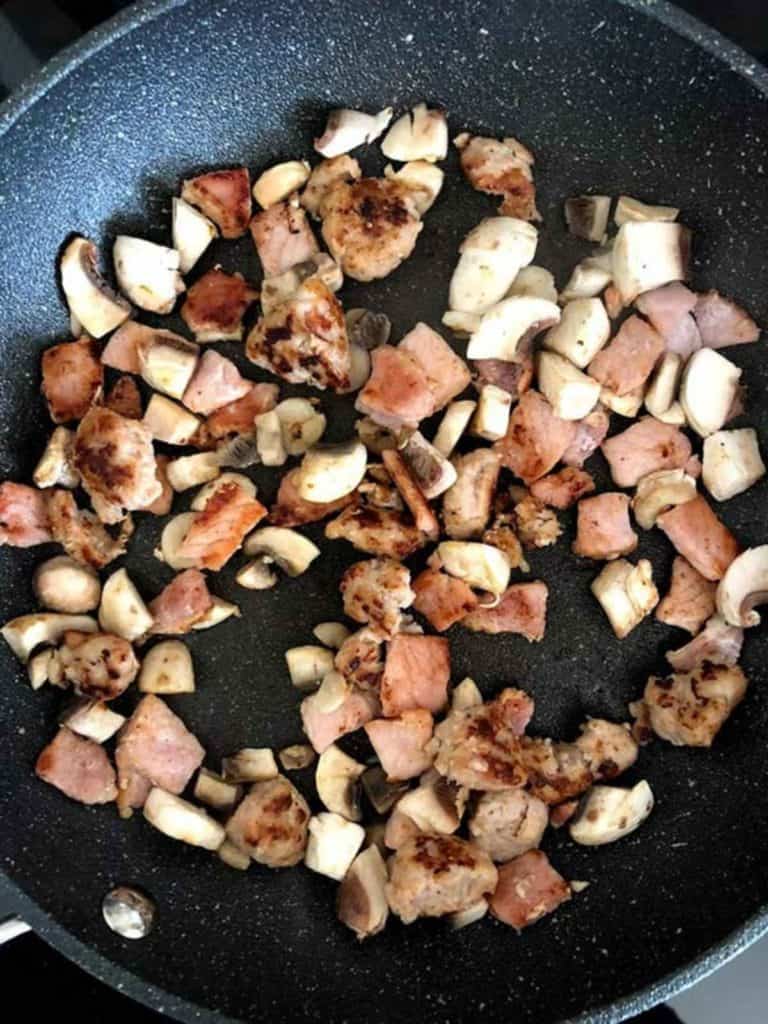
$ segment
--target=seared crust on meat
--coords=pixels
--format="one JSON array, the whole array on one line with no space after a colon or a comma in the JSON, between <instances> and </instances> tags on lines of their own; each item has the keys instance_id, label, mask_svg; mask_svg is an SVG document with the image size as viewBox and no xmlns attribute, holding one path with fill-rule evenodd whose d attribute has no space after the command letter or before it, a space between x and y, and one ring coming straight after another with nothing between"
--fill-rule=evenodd
<instances>
[{"instance_id":1,"label":"seared crust on meat","mask_svg":"<svg viewBox=\"0 0 768 1024\"><path fill-rule=\"evenodd\" d=\"M414 595L410 585L410 571L398 561L390 558L379 558L354 563L342 576L340 587L344 602L344 613L357 622L368 624L384 636L390 636L398 630L401 619L401 611L412 603Z\"/></svg>"},{"instance_id":2,"label":"seared crust on meat","mask_svg":"<svg viewBox=\"0 0 768 1024\"><path fill-rule=\"evenodd\" d=\"M255 784L226 824L227 837L240 849L257 862L273 868L290 867L300 862L306 848L310 810L304 798L287 778L279 776L273 779Z\"/></svg>"}]
</instances>

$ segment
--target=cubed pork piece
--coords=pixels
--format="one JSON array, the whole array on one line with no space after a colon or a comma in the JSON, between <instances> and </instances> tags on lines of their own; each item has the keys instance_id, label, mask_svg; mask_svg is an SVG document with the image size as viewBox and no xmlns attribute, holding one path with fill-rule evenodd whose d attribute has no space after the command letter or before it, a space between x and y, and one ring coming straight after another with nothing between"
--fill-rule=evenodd
<instances>
[{"instance_id":1,"label":"cubed pork piece","mask_svg":"<svg viewBox=\"0 0 768 1024\"><path fill-rule=\"evenodd\" d=\"M625 395L644 385L666 348L664 339L648 322L637 316L631 316L623 324L610 343L596 355L588 367L588 373L606 388L619 396Z\"/></svg>"},{"instance_id":2,"label":"cubed pork piece","mask_svg":"<svg viewBox=\"0 0 768 1024\"><path fill-rule=\"evenodd\" d=\"M511 414L506 436L492 446L500 454L501 462L525 483L530 484L547 474L561 459L573 441L576 433L576 424L556 416L547 400L538 391L530 390L524 394Z\"/></svg>"},{"instance_id":3,"label":"cubed pork piece","mask_svg":"<svg viewBox=\"0 0 768 1024\"><path fill-rule=\"evenodd\" d=\"M580 501L577 510L577 535L571 549L577 556L601 560L612 560L634 551L638 544L638 536L632 528L629 516L630 499L627 495L619 492L606 492Z\"/></svg>"},{"instance_id":4,"label":"cubed pork piece","mask_svg":"<svg viewBox=\"0 0 768 1024\"><path fill-rule=\"evenodd\" d=\"M432 765L433 755L425 749L432 736L433 720L430 713L422 709L405 711L396 718L374 720L364 725L365 731L389 781L403 781L420 775Z\"/></svg>"},{"instance_id":5,"label":"cubed pork piece","mask_svg":"<svg viewBox=\"0 0 768 1024\"><path fill-rule=\"evenodd\" d=\"M438 570L427 568L413 581L414 596L413 609L425 617L437 632L443 632L462 619L477 607L478 599L474 592L464 581Z\"/></svg>"},{"instance_id":6,"label":"cubed pork piece","mask_svg":"<svg viewBox=\"0 0 768 1024\"><path fill-rule=\"evenodd\" d=\"M521 635L531 642L537 642L543 639L545 633L548 587L543 581L533 581L528 583L511 584L501 596L499 603L493 607L477 608L462 620L462 625L473 631L493 634L502 633L513 633Z\"/></svg>"},{"instance_id":7,"label":"cubed pork piece","mask_svg":"<svg viewBox=\"0 0 768 1024\"><path fill-rule=\"evenodd\" d=\"M530 851L500 867L497 887L490 901L491 912L495 917L519 931L546 916L571 897L571 886L550 864L546 854L539 850Z\"/></svg>"},{"instance_id":8,"label":"cubed pork piece","mask_svg":"<svg viewBox=\"0 0 768 1024\"><path fill-rule=\"evenodd\" d=\"M736 539L716 515L705 499L700 495L663 513L657 518L656 525L664 532L675 548L706 579L713 581L721 579L728 567L740 552L741 548Z\"/></svg>"},{"instance_id":9,"label":"cubed pork piece","mask_svg":"<svg viewBox=\"0 0 768 1024\"><path fill-rule=\"evenodd\" d=\"M653 472L684 467L691 456L691 442L676 426L664 423L652 417L644 417L624 431L603 442L602 451L609 465L613 481L618 487L627 488L636 486L639 480Z\"/></svg>"},{"instance_id":10,"label":"cubed pork piece","mask_svg":"<svg viewBox=\"0 0 768 1024\"><path fill-rule=\"evenodd\" d=\"M447 689L450 676L450 657L448 640L438 637L400 633L392 638L388 646L381 688L382 709L385 717L396 717L406 710L422 708L434 713L441 711L447 702Z\"/></svg>"},{"instance_id":11,"label":"cubed pork piece","mask_svg":"<svg viewBox=\"0 0 768 1024\"><path fill-rule=\"evenodd\" d=\"M704 623L714 614L717 583L707 579L684 558L678 555L674 559L669 591L659 604L656 611L656 618L661 622L684 629L693 634L697 633Z\"/></svg>"},{"instance_id":12,"label":"cubed pork piece","mask_svg":"<svg viewBox=\"0 0 768 1024\"><path fill-rule=\"evenodd\" d=\"M104 748L94 741L77 735L63 726L39 755L35 767L35 773L42 780L54 786L73 800L89 805L107 803L116 799L117 792L115 771Z\"/></svg>"}]
</instances>

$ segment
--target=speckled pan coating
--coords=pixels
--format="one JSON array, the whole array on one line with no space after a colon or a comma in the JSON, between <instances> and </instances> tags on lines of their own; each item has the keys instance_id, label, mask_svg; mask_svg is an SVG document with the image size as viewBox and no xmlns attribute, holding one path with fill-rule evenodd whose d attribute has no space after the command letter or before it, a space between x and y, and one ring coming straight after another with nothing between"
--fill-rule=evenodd
<instances>
[{"instance_id":1,"label":"speckled pan coating","mask_svg":"<svg viewBox=\"0 0 768 1024\"><path fill-rule=\"evenodd\" d=\"M768 79L745 55L665 4L520 0L505 5L341 2L166 2L132 9L65 55L0 111L0 324L5 382L0 394L0 476L26 480L41 449L46 420L37 389L39 351L67 331L54 279L52 257L74 228L104 242L124 228L167 241L170 200L179 178L209 166L245 160L255 172L272 159L307 155L328 106L399 107L424 98L448 108L452 132L465 128L517 134L535 149L544 230L537 261L564 275L587 247L564 235L560 202L570 192L629 193L680 206L696 237L696 281L736 295L764 323L768 317L766 142ZM558 834L545 845L565 877L590 881L587 891L521 937L490 919L454 935L439 923L396 926L362 947L333 920L333 883L303 870L233 872L208 855L171 842L136 818L124 824L110 810L77 807L32 777L33 759L54 728L57 694L30 690L7 647L0 648L0 729L4 751L0 806L1 888L40 934L92 972L156 1008L184 1020L377 1021L618 1021L658 1001L716 967L766 929L768 892L767 626L749 635L743 662L755 685L710 753L658 747L644 753L631 778L648 778L659 803L640 832L605 850L579 849ZM595 569L570 557L567 542L532 557L534 572L552 585L550 625L544 644L450 632L456 680L470 671L488 694L513 679L536 695L535 732L569 734L587 713L619 718L664 649L679 644L681 635L652 621L618 645L587 590ZM297 696L288 684L282 658L286 645L312 641L311 626L342 611L333 581L355 554L337 544L299 578L263 594L238 590L229 569L213 586L241 603L245 616L191 639L200 692L171 701L211 752L210 765L238 746L298 742ZM345 288L346 302L386 310L399 335L419 317L438 327L458 241L493 204L461 183L452 155L445 192L429 215L412 261L381 285ZM108 931L98 910L103 894L114 884L142 884L158 901L157 926L144 942L129 943ZM3 620L32 607L31 569L44 553L1 551ZM765 541L768 482L727 504L725 518L745 544ZM749 419L768 437L766 360L763 343L728 353L744 370L750 388ZM157 592L170 575L150 555L160 529L145 520L138 531L136 579L145 594ZM218 261L259 276L249 243L217 247L199 269ZM650 555L665 587L672 555L660 538L644 535L638 555ZM330 417L340 438L352 423L348 410ZM267 474L259 483L268 499L276 486Z\"/></svg>"}]
</instances>

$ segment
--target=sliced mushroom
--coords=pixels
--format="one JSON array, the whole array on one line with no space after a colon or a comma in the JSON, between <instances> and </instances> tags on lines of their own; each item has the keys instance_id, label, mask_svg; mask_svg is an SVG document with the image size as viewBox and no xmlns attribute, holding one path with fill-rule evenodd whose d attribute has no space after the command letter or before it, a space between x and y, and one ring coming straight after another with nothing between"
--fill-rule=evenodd
<instances>
[{"instance_id":1,"label":"sliced mushroom","mask_svg":"<svg viewBox=\"0 0 768 1024\"><path fill-rule=\"evenodd\" d=\"M61 281L71 316L93 337L100 338L115 329L129 317L132 311L129 303L121 297L116 295L106 284L98 272L98 251L94 243L78 235L64 249L60 263Z\"/></svg>"},{"instance_id":2,"label":"sliced mushroom","mask_svg":"<svg viewBox=\"0 0 768 1024\"><path fill-rule=\"evenodd\" d=\"M564 204L566 220L569 232L576 237L589 241L601 242L606 233L611 202L611 197L602 195L584 195L566 199Z\"/></svg>"},{"instance_id":3,"label":"sliced mushroom","mask_svg":"<svg viewBox=\"0 0 768 1024\"><path fill-rule=\"evenodd\" d=\"M334 655L329 649L316 645L304 645L290 649L285 652L285 657L292 685L303 691L315 690L326 676L334 671Z\"/></svg>"},{"instance_id":4,"label":"sliced mushroom","mask_svg":"<svg viewBox=\"0 0 768 1024\"><path fill-rule=\"evenodd\" d=\"M280 402L274 410L279 420L282 433L282 443L287 454L292 456L303 455L314 445L319 442L326 428L326 418L308 399L292 398Z\"/></svg>"},{"instance_id":5,"label":"sliced mushroom","mask_svg":"<svg viewBox=\"0 0 768 1024\"><path fill-rule=\"evenodd\" d=\"M539 234L531 224L515 218L498 216L483 220L466 236L460 247L460 258L452 276L449 289L449 305L452 310L464 313L484 313L503 298L522 268L530 263L534 257Z\"/></svg>"},{"instance_id":6,"label":"sliced mushroom","mask_svg":"<svg viewBox=\"0 0 768 1024\"><path fill-rule=\"evenodd\" d=\"M228 866L237 870L243 871L248 870L252 862L250 855L241 851L238 846L226 838L216 852L219 859Z\"/></svg>"},{"instance_id":7,"label":"sliced mushroom","mask_svg":"<svg viewBox=\"0 0 768 1024\"><path fill-rule=\"evenodd\" d=\"M192 629L198 631L207 629L217 625L226 620L232 617L241 617L241 612L239 607L236 603L229 602L213 594L211 605L206 613L192 625Z\"/></svg>"},{"instance_id":8,"label":"sliced mushroom","mask_svg":"<svg viewBox=\"0 0 768 1024\"><path fill-rule=\"evenodd\" d=\"M561 313L558 306L545 300L526 297L513 297L500 301L483 315L479 328L470 338L466 356L471 359L496 359L515 361L521 357L524 344L541 331L559 322Z\"/></svg>"},{"instance_id":9,"label":"sliced mushroom","mask_svg":"<svg viewBox=\"0 0 768 1024\"><path fill-rule=\"evenodd\" d=\"M482 317L482 313L472 313L449 310L442 315L441 322L453 332L457 337L466 337L472 334L479 328Z\"/></svg>"},{"instance_id":10,"label":"sliced mushroom","mask_svg":"<svg viewBox=\"0 0 768 1024\"><path fill-rule=\"evenodd\" d=\"M193 791L195 799L218 811L231 811L239 801L242 791L239 785L227 781L221 776L205 768L200 767Z\"/></svg>"},{"instance_id":11,"label":"sliced mushroom","mask_svg":"<svg viewBox=\"0 0 768 1024\"><path fill-rule=\"evenodd\" d=\"M197 493L190 504L190 511L202 511L219 488L226 484L235 483L249 498L255 498L258 490L252 480L243 474L235 472L225 472L214 480L204 485Z\"/></svg>"},{"instance_id":12,"label":"sliced mushroom","mask_svg":"<svg viewBox=\"0 0 768 1024\"><path fill-rule=\"evenodd\" d=\"M345 388L336 390L340 394L349 394L359 391L369 379L371 372L371 358L368 349L358 344L349 344L350 357L349 386Z\"/></svg>"},{"instance_id":13,"label":"sliced mushroom","mask_svg":"<svg viewBox=\"0 0 768 1024\"><path fill-rule=\"evenodd\" d=\"M186 512L173 517L164 527L161 537L160 547L154 551L155 556L165 563L171 568L178 571L195 567L196 559L179 555L178 551L195 517L194 513Z\"/></svg>"},{"instance_id":14,"label":"sliced mushroom","mask_svg":"<svg viewBox=\"0 0 768 1024\"><path fill-rule=\"evenodd\" d=\"M247 589L256 590L263 590L270 589L276 585L278 581L277 575L272 568L272 563L268 558L262 557L250 561L237 572L235 578L237 583Z\"/></svg>"},{"instance_id":15,"label":"sliced mushroom","mask_svg":"<svg viewBox=\"0 0 768 1024\"><path fill-rule=\"evenodd\" d=\"M705 437L721 429L727 419L737 392L742 370L713 349L705 347L693 353L684 368L680 390L680 401L689 424L700 436Z\"/></svg>"},{"instance_id":16,"label":"sliced mushroom","mask_svg":"<svg viewBox=\"0 0 768 1024\"><path fill-rule=\"evenodd\" d=\"M152 339L148 345L137 345L137 351L141 377L154 389L176 399L181 400L198 364L199 356L199 345L166 331L162 336Z\"/></svg>"},{"instance_id":17,"label":"sliced mushroom","mask_svg":"<svg viewBox=\"0 0 768 1024\"><path fill-rule=\"evenodd\" d=\"M612 249L606 255L588 257L576 265L559 296L560 303L565 304L578 299L597 297L613 281L612 258Z\"/></svg>"},{"instance_id":18,"label":"sliced mushroom","mask_svg":"<svg viewBox=\"0 0 768 1024\"><path fill-rule=\"evenodd\" d=\"M277 412L273 409L257 416L255 420L257 449L262 463L266 466L282 466L288 458L283 442L281 423Z\"/></svg>"},{"instance_id":19,"label":"sliced mushroom","mask_svg":"<svg viewBox=\"0 0 768 1024\"><path fill-rule=\"evenodd\" d=\"M324 622L319 624L312 630L315 637L325 646L337 651L351 634L349 629L343 624L339 622Z\"/></svg>"},{"instance_id":20,"label":"sliced mushroom","mask_svg":"<svg viewBox=\"0 0 768 1024\"><path fill-rule=\"evenodd\" d=\"M319 687L314 694L312 700L313 707L321 714L329 714L337 710L349 696L351 691L350 683L339 672L332 670L323 677Z\"/></svg>"},{"instance_id":21,"label":"sliced mushroom","mask_svg":"<svg viewBox=\"0 0 768 1024\"><path fill-rule=\"evenodd\" d=\"M179 269L182 274L187 274L194 266L218 233L216 225L205 215L181 198L175 196L172 201L172 233L173 247L179 254Z\"/></svg>"},{"instance_id":22,"label":"sliced mushroom","mask_svg":"<svg viewBox=\"0 0 768 1024\"><path fill-rule=\"evenodd\" d=\"M489 441L497 441L506 435L509 422L512 400L511 394L507 391L492 384L486 384L479 390L479 398L474 416L470 426L470 433Z\"/></svg>"},{"instance_id":23,"label":"sliced mushroom","mask_svg":"<svg viewBox=\"0 0 768 1024\"><path fill-rule=\"evenodd\" d=\"M235 754L223 759L222 764L222 775L228 782L243 783L254 783L266 781L277 778L279 772L273 751L269 748L244 748Z\"/></svg>"},{"instance_id":24,"label":"sliced mushroom","mask_svg":"<svg viewBox=\"0 0 768 1024\"><path fill-rule=\"evenodd\" d=\"M164 834L170 837L189 844L211 850L217 850L222 844L226 837L224 828L204 811L185 800L157 787L152 787L143 808L143 814L147 821Z\"/></svg>"},{"instance_id":25,"label":"sliced mushroom","mask_svg":"<svg viewBox=\"0 0 768 1024\"><path fill-rule=\"evenodd\" d=\"M41 605L54 611L77 614L90 611L98 607L101 591L101 586L98 575L93 569L78 562L68 556L62 555L49 559L37 567L33 579L33 588L38 601Z\"/></svg>"},{"instance_id":26,"label":"sliced mushroom","mask_svg":"<svg viewBox=\"0 0 768 1024\"><path fill-rule=\"evenodd\" d=\"M386 864L381 853L376 845L369 845L363 852L359 853L346 873L339 889L337 900L337 913L340 921L355 932L357 938L361 940L381 932L385 927L389 912L386 890L388 876Z\"/></svg>"},{"instance_id":27,"label":"sliced mushroom","mask_svg":"<svg viewBox=\"0 0 768 1024\"><path fill-rule=\"evenodd\" d=\"M440 776L432 777L427 773L418 787L406 793L397 803L397 811L410 819L420 831L429 833L450 834L456 831L460 824L463 810L463 803L457 803L457 795L455 789Z\"/></svg>"},{"instance_id":28,"label":"sliced mushroom","mask_svg":"<svg viewBox=\"0 0 768 1024\"><path fill-rule=\"evenodd\" d=\"M362 817L359 796L359 780L365 769L365 765L359 763L350 757L333 743L320 754L315 774L315 781L318 795L327 810L338 814L350 821L360 821Z\"/></svg>"},{"instance_id":29,"label":"sliced mushroom","mask_svg":"<svg viewBox=\"0 0 768 1024\"><path fill-rule=\"evenodd\" d=\"M243 469L258 464L260 460L255 434L243 434L221 444L217 448L214 454L219 466Z\"/></svg>"},{"instance_id":30,"label":"sliced mushroom","mask_svg":"<svg viewBox=\"0 0 768 1024\"><path fill-rule=\"evenodd\" d=\"M385 131L392 117L392 108L386 108L375 115L348 109L337 109L330 112L323 135L314 141L314 149L327 159L342 155L361 145L372 143Z\"/></svg>"},{"instance_id":31,"label":"sliced mushroom","mask_svg":"<svg viewBox=\"0 0 768 1024\"><path fill-rule=\"evenodd\" d=\"M538 298L554 303L558 302L558 295L553 274L544 268L536 265L529 265L521 268L508 291L506 297L512 297L517 296Z\"/></svg>"},{"instance_id":32,"label":"sliced mushroom","mask_svg":"<svg viewBox=\"0 0 768 1024\"><path fill-rule=\"evenodd\" d=\"M331 812L324 812L312 817L309 822L309 834L304 863L309 869L339 881L345 876L365 839L365 831L361 826L345 819L339 815Z\"/></svg>"},{"instance_id":33,"label":"sliced mushroom","mask_svg":"<svg viewBox=\"0 0 768 1024\"><path fill-rule=\"evenodd\" d=\"M452 930L459 930L480 920L487 914L489 907L486 899L482 899L463 910L457 911L447 916Z\"/></svg>"},{"instance_id":34,"label":"sliced mushroom","mask_svg":"<svg viewBox=\"0 0 768 1024\"><path fill-rule=\"evenodd\" d=\"M52 648L46 648L30 656L27 666L28 678L33 690L37 690L49 682L54 682L54 678L58 681L62 674L58 653Z\"/></svg>"},{"instance_id":35,"label":"sliced mushroom","mask_svg":"<svg viewBox=\"0 0 768 1024\"><path fill-rule=\"evenodd\" d=\"M585 369L594 357L607 342L611 331L610 322L604 304L600 298L587 297L574 299L566 303L563 308L560 322L549 330L541 340L544 347L563 356L580 369Z\"/></svg>"},{"instance_id":36,"label":"sliced mushroom","mask_svg":"<svg viewBox=\"0 0 768 1024\"><path fill-rule=\"evenodd\" d=\"M345 313L345 320L347 328L347 333L350 344L355 344L369 351L388 343L391 333L391 322L385 313L376 313L363 308L352 308Z\"/></svg>"},{"instance_id":37,"label":"sliced mushroom","mask_svg":"<svg viewBox=\"0 0 768 1024\"><path fill-rule=\"evenodd\" d=\"M199 429L201 422L199 418L177 403L162 395L153 394L144 413L143 422L150 430L154 439L166 443L174 445L187 445Z\"/></svg>"},{"instance_id":38,"label":"sliced mushroom","mask_svg":"<svg viewBox=\"0 0 768 1024\"><path fill-rule=\"evenodd\" d=\"M56 645L67 630L71 630L86 633L97 632L97 624L93 617L52 612L41 612L17 617L6 623L0 632L15 654L25 664L36 647L43 645Z\"/></svg>"},{"instance_id":39,"label":"sliced mushroom","mask_svg":"<svg viewBox=\"0 0 768 1024\"><path fill-rule=\"evenodd\" d=\"M126 723L126 717L112 710L103 702L86 698L79 698L66 709L59 718L59 724L84 737L100 744L105 742L113 736Z\"/></svg>"},{"instance_id":40,"label":"sliced mushroom","mask_svg":"<svg viewBox=\"0 0 768 1024\"><path fill-rule=\"evenodd\" d=\"M464 580L468 585L495 595L502 594L508 586L510 574L510 566L506 557L499 549L484 543L464 541L448 541L438 544L437 554L444 569L451 575Z\"/></svg>"},{"instance_id":41,"label":"sliced mushroom","mask_svg":"<svg viewBox=\"0 0 768 1024\"><path fill-rule=\"evenodd\" d=\"M674 401L665 412L656 415L657 419L664 423L676 426L686 426L687 424L685 413L679 401Z\"/></svg>"},{"instance_id":42,"label":"sliced mushroom","mask_svg":"<svg viewBox=\"0 0 768 1024\"><path fill-rule=\"evenodd\" d=\"M98 616L101 629L105 632L114 634L132 642L147 634L153 623L154 619L124 567L111 574L103 586Z\"/></svg>"},{"instance_id":43,"label":"sliced mushroom","mask_svg":"<svg viewBox=\"0 0 768 1024\"><path fill-rule=\"evenodd\" d=\"M470 400L453 401L447 408L432 443L434 448L448 460L455 448L468 426L477 406L477 402Z\"/></svg>"},{"instance_id":44,"label":"sliced mushroom","mask_svg":"<svg viewBox=\"0 0 768 1024\"><path fill-rule=\"evenodd\" d=\"M731 563L718 586L716 599L718 611L729 625L744 628L760 625L761 617L753 608L768 601L768 544L745 550Z\"/></svg>"},{"instance_id":45,"label":"sliced mushroom","mask_svg":"<svg viewBox=\"0 0 768 1024\"><path fill-rule=\"evenodd\" d=\"M401 452L403 458L409 467L426 499L432 500L445 492L457 481L457 470L441 453L436 447L428 442L419 431L414 431L409 437Z\"/></svg>"},{"instance_id":46,"label":"sliced mushroom","mask_svg":"<svg viewBox=\"0 0 768 1024\"><path fill-rule=\"evenodd\" d=\"M440 192L444 181L444 172L434 164L426 160L417 160L406 163L396 173L390 164L386 166L384 172L385 177L402 182L413 191L413 200L418 213L422 216L430 209Z\"/></svg>"},{"instance_id":47,"label":"sliced mushroom","mask_svg":"<svg viewBox=\"0 0 768 1024\"><path fill-rule=\"evenodd\" d=\"M705 439L703 447L703 464L702 477L704 484L716 500L725 501L745 491L765 475L766 470L760 453L757 434L753 428L718 431Z\"/></svg>"},{"instance_id":48,"label":"sliced mushroom","mask_svg":"<svg viewBox=\"0 0 768 1024\"><path fill-rule=\"evenodd\" d=\"M407 440L407 435L404 431L399 434L395 434L386 428L376 423L368 417L362 417L355 422L355 429L361 441L369 451L376 455L381 455L384 451L401 447L405 440Z\"/></svg>"},{"instance_id":49,"label":"sliced mushroom","mask_svg":"<svg viewBox=\"0 0 768 1024\"><path fill-rule=\"evenodd\" d=\"M364 444L359 441L350 441L340 444L319 446L311 449L306 453L301 465L297 483L298 495L305 500L322 504L336 501L354 491L364 477L367 464L367 452Z\"/></svg>"},{"instance_id":50,"label":"sliced mushroom","mask_svg":"<svg viewBox=\"0 0 768 1024\"><path fill-rule=\"evenodd\" d=\"M653 582L651 563L646 559L640 559L635 566L622 558L607 564L591 585L591 589L607 616L617 638L623 639L651 612L658 602L659 594Z\"/></svg>"},{"instance_id":51,"label":"sliced mushroom","mask_svg":"<svg viewBox=\"0 0 768 1024\"><path fill-rule=\"evenodd\" d=\"M77 487L80 481L80 476L74 466L74 433L63 426L58 426L54 430L49 439L44 452L39 461L33 473L33 480L37 487L41 489L58 486L70 489Z\"/></svg>"},{"instance_id":52,"label":"sliced mushroom","mask_svg":"<svg viewBox=\"0 0 768 1024\"><path fill-rule=\"evenodd\" d=\"M645 406L652 415L660 418L668 413L676 398L683 367L683 361L679 354L667 351L652 374L645 396Z\"/></svg>"},{"instance_id":53,"label":"sliced mushroom","mask_svg":"<svg viewBox=\"0 0 768 1024\"><path fill-rule=\"evenodd\" d=\"M683 468L652 472L639 481L632 503L632 508L635 519L643 529L649 530L655 525L657 517L666 510L694 499L697 493L696 480L687 474Z\"/></svg>"},{"instance_id":54,"label":"sliced mushroom","mask_svg":"<svg viewBox=\"0 0 768 1024\"><path fill-rule=\"evenodd\" d=\"M467 677L454 687L451 697L451 709L454 711L462 711L472 707L478 706L483 703L483 697L475 681L471 677Z\"/></svg>"},{"instance_id":55,"label":"sliced mushroom","mask_svg":"<svg viewBox=\"0 0 768 1024\"><path fill-rule=\"evenodd\" d=\"M388 131L381 144L382 153L389 159L404 163L410 161L423 160L433 163L446 158L448 145L448 131L447 120L443 111L427 108L426 103L419 103L409 112L401 116Z\"/></svg>"},{"instance_id":56,"label":"sliced mushroom","mask_svg":"<svg viewBox=\"0 0 768 1024\"><path fill-rule=\"evenodd\" d=\"M649 784L643 780L630 789L618 787L599 785L592 788L583 802L577 817L569 824L569 831L572 839L581 845L594 846L615 842L636 830L650 814L654 805L654 796Z\"/></svg>"},{"instance_id":57,"label":"sliced mushroom","mask_svg":"<svg viewBox=\"0 0 768 1024\"><path fill-rule=\"evenodd\" d=\"M594 408L600 398L601 386L599 382L581 371L566 358L557 352L541 351L538 355L537 364L539 389L552 406L555 415L565 420L580 420L586 417Z\"/></svg>"},{"instance_id":58,"label":"sliced mushroom","mask_svg":"<svg viewBox=\"0 0 768 1024\"><path fill-rule=\"evenodd\" d=\"M180 274L180 257L178 251L143 239L121 235L116 238L113 249L113 257L118 284L122 292L140 308L159 314L167 314L172 311L178 295L186 290Z\"/></svg>"},{"instance_id":59,"label":"sliced mushroom","mask_svg":"<svg viewBox=\"0 0 768 1024\"><path fill-rule=\"evenodd\" d=\"M304 573L321 552L314 543L295 530L279 527L263 527L250 534L245 543L244 550L245 556L268 555L288 576L295 577Z\"/></svg>"},{"instance_id":60,"label":"sliced mushroom","mask_svg":"<svg viewBox=\"0 0 768 1024\"><path fill-rule=\"evenodd\" d=\"M602 387L600 393L600 403L611 411L627 418L634 418L642 406L645 394L645 388L639 388L620 396L606 387Z\"/></svg>"},{"instance_id":61,"label":"sliced mushroom","mask_svg":"<svg viewBox=\"0 0 768 1024\"><path fill-rule=\"evenodd\" d=\"M386 773L379 764L365 770L361 777L362 786L366 796L377 814L387 814L402 796L407 792L409 787L407 782L394 782L389 780Z\"/></svg>"},{"instance_id":62,"label":"sliced mushroom","mask_svg":"<svg viewBox=\"0 0 768 1024\"><path fill-rule=\"evenodd\" d=\"M649 205L629 196L621 195L618 200L614 215L614 221L617 227L631 221L653 221L658 222L675 221L680 213L679 209L667 206Z\"/></svg>"},{"instance_id":63,"label":"sliced mushroom","mask_svg":"<svg viewBox=\"0 0 768 1024\"><path fill-rule=\"evenodd\" d=\"M218 452L203 451L192 455L182 456L167 463L166 468L166 475L169 483L175 492L180 492L204 484L218 477L220 473L221 460Z\"/></svg>"},{"instance_id":64,"label":"sliced mushroom","mask_svg":"<svg viewBox=\"0 0 768 1024\"><path fill-rule=\"evenodd\" d=\"M683 280L687 277L690 246L690 230L677 223L654 221L628 221L621 226L613 246L613 281L618 290L625 305L630 304L640 294L654 289L670 282Z\"/></svg>"},{"instance_id":65,"label":"sliced mushroom","mask_svg":"<svg viewBox=\"0 0 768 1024\"><path fill-rule=\"evenodd\" d=\"M284 748L278 752L278 757L284 770L289 771L301 770L312 764L317 755L313 748L307 744L295 744Z\"/></svg>"},{"instance_id":66,"label":"sliced mushroom","mask_svg":"<svg viewBox=\"0 0 768 1024\"><path fill-rule=\"evenodd\" d=\"M273 165L261 174L252 187L253 196L262 208L266 209L280 202L303 187L309 178L311 171L310 165L306 161L292 160Z\"/></svg>"},{"instance_id":67,"label":"sliced mushroom","mask_svg":"<svg viewBox=\"0 0 768 1024\"><path fill-rule=\"evenodd\" d=\"M297 264L280 274L265 277L262 282L260 297L263 317L267 315L293 298L301 285L310 277L315 277L322 281L332 292L338 291L343 282L343 275L339 266L327 253L318 252L311 255L307 260Z\"/></svg>"},{"instance_id":68,"label":"sliced mushroom","mask_svg":"<svg viewBox=\"0 0 768 1024\"><path fill-rule=\"evenodd\" d=\"M195 677L191 653L183 642L176 639L162 641L151 648L144 657L138 680L138 687L141 692L159 694L172 694L195 692Z\"/></svg>"}]
</instances>

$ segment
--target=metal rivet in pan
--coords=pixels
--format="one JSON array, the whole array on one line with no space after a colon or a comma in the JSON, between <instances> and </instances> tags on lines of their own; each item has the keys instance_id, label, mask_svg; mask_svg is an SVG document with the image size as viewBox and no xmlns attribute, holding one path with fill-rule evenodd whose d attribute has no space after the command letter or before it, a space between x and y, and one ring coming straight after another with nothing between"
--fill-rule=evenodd
<instances>
[{"instance_id":1,"label":"metal rivet in pan","mask_svg":"<svg viewBox=\"0 0 768 1024\"><path fill-rule=\"evenodd\" d=\"M151 899L139 890L129 887L119 886L107 893L102 902L102 913L107 925L115 932L125 938L138 939L145 937L151 929L155 912L155 904Z\"/></svg>"}]
</instances>

